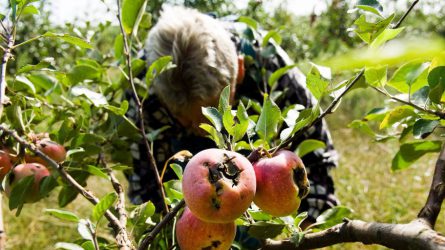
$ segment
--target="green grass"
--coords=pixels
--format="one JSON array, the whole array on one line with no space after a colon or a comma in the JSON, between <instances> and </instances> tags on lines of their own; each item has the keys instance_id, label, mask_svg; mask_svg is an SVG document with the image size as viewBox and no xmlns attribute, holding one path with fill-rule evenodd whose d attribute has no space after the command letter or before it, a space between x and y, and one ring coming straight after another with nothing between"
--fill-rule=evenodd
<instances>
[{"instance_id":1,"label":"green grass","mask_svg":"<svg viewBox=\"0 0 445 250\"><path fill-rule=\"evenodd\" d=\"M426 200L437 154L433 154L425 156L410 168L403 171L392 173L390 169L391 160L398 149L398 142L394 141L385 144L373 142L369 137L351 129L347 128L347 124L354 119L358 119L372 108L381 104L384 99L369 91L358 90L351 93L342 103L338 110L327 118L335 145L341 156L340 161L340 166L332 171L336 186L336 192L343 205L350 207L355 211L352 218L367 221L374 221L390 223L406 223L414 219ZM13 212L7 210L7 200L3 200L3 208L6 231L8 235L7 249L54 249L54 243L61 241L71 241L79 237L75 225L71 223L64 223L44 213L44 208L57 208L55 194L40 203L25 206L20 217L15 217ZM84 218L89 217L92 206L82 198L79 198L65 209L77 214ZM92 178L89 182L89 189L101 195L111 190L111 185L102 179ZM357 243L339 245L327 249L385 249L378 246L367 246ZM436 226L439 231L444 231L444 216L440 216ZM100 229L99 235L107 236L107 229Z\"/></svg>"}]
</instances>

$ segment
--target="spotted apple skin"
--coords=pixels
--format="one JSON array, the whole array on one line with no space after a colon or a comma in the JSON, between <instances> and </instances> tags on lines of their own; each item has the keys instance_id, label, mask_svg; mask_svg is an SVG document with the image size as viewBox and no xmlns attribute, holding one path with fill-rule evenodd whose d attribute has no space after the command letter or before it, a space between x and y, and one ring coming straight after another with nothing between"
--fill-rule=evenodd
<instances>
[{"instance_id":1,"label":"spotted apple skin","mask_svg":"<svg viewBox=\"0 0 445 250\"><path fill-rule=\"evenodd\" d=\"M200 219L207 222L220 223L225 223L233 221L243 214L250 205L254 198L256 187L255 173L252 165L247 158L240 154L235 152L219 149L206 149L195 155L188 163L184 171L182 183L183 192L185 201L190 210Z\"/></svg>"},{"instance_id":2,"label":"spotted apple skin","mask_svg":"<svg viewBox=\"0 0 445 250\"><path fill-rule=\"evenodd\" d=\"M198 218L186 207L182 215L176 224L176 238L181 250L194 250L198 249L225 250L230 249L232 243L235 237L236 230L236 226L234 222L222 223L210 223L202 221Z\"/></svg>"},{"instance_id":3,"label":"spotted apple skin","mask_svg":"<svg viewBox=\"0 0 445 250\"><path fill-rule=\"evenodd\" d=\"M266 157L261 159L253 164L256 176L257 185L256 194L254 199L254 203L265 212L278 217L290 215L298 211L302 198L306 196L309 191L309 184L305 168L301 159L296 154L291 151L285 150L280 150L270 158Z\"/></svg>"}]
</instances>

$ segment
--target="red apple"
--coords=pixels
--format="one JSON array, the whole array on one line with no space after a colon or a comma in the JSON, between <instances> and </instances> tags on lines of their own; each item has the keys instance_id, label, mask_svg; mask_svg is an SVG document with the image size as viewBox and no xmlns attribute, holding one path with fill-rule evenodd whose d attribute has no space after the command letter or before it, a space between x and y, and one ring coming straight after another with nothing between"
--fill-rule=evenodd
<instances>
[{"instance_id":1,"label":"red apple","mask_svg":"<svg viewBox=\"0 0 445 250\"><path fill-rule=\"evenodd\" d=\"M253 200L255 193L256 185L255 174L251 163L242 155L235 152L219 149L207 149L198 153L188 162L183 175L182 185L185 202L192 212L200 219L207 222L220 223L225 223L233 221L245 212Z\"/></svg>"},{"instance_id":2,"label":"red apple","mask_svg":"<svg viewBox=\"0 0 445 250\"><path fill-rule=\"evenodd\" d=\"M48 138L45 138L37 142L37 148L45 154L55 161L59 163L64 161L66 157L66 152L65 148L61 145L57 143L52 141ZM41 160L45 162L42 158Z\"/></svg>"},{"instance_id":3,"label":"red apple","mask_svg":"<svg viewBox=\"0 0 445 250\"><path fill-rule=\"evenodd\" d=\"M13 159L10 155L9 152L10 151L6 149L2 149L1 151L0 149L0 181L4 178L7 173L9 172L13 165Z\"/></svg>"},{"instance_id":4,"label":"red apple","mask_svg":"<svg viewBox=\"0 0 445 250\"><path fill-rule=\"evenodd\" d=\"M305 169L302 160L293 152L286 150L280 150L270 158L263 158L253 164L256 176L257 184L257 188L254 203L265 212L277 217L290 215L298 210L302 198L306 196L309 190L309 185Z\"/></svg>"},{"instance_id":5,"label":"red apple","mask_svg":"<svg viewBox=\"0 0 445 250\"><path fill-rule=\"evenodd\" d=\"M20 164L13 168L12 177L11 175L10 183L7 183L5 190L7 196L9 197L12 189L20 180L28 176L34 175L34 182L28 193L26 193L25 202L30 203L38 201L40 198L39 191L40 187L40 183L44 177L51 175L46 167L38 163L26 163L24 164Z\"/></svg>"},{"instance_id":6,"label":"red apple","mask_svg":"<svg viewBox=\"0 0 445 250\"><path fill-rule=\"evenodd\" d=\"M236 227L235 222L223 223L210 223L202 221L198 218L186 207L181 217L176 224L176 237L181 250L210 249L218 249L225 250L230 249L232 243L235 237Z\"/></svg>"}]
</instances>

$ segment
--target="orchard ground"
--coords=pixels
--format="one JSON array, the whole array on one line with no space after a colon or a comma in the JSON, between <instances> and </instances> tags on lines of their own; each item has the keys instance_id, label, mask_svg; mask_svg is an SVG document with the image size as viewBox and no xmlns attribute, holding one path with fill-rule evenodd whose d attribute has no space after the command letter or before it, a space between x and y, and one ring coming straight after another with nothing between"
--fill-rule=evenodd
<instances>
[{"instance_id":1,"label":"orchard ground","mask_svg":"<svg viewBox=\"0 0 445 250\"><path fill-rule=\"evenodd\" d=\"M335 145L341 156L340 167L333 171L337 194L343 205L350 207L354 210L353 218L369 221L374 221L392 223L405 223L414 219L426 200L436 160L437 154L430 154L423 157L407 170L391 173L390 168L392 159L399 147L397 141L383 144L377 143L366 135L346 127L352 120L362 118L364 114L374 107L379 107L384 99L369 89L354 91L347 95L336 112L328 116L327 120L331 130ZM40 249L54 249L54 245L60 241L69 241L79 238L75 223L65 223L44 213L44 208L57 208L57 196L55 192L41 203L25 205L19 218L14 216L14 211L8 211L8 200L4 197L3 204L3 209L7 238L7 249L19 249L23 250ZM79 217L86 218L91 214L91 204L80 196L75 201L63 209L76 213ZM112 189L111 185L107 180L96 178L89 178L88 189L93 190L100 197ZM344 244L325 249L385 249L379 246L367 246L360 244ZM98 230L98 235L113 240L111 236L107 234L106 221L101 221L102 229ZM444 216L440 215L436 224L439 232L445 231ZM125 187L126 183L124 176L119 176Z\"/></svg>"}]
</instances>

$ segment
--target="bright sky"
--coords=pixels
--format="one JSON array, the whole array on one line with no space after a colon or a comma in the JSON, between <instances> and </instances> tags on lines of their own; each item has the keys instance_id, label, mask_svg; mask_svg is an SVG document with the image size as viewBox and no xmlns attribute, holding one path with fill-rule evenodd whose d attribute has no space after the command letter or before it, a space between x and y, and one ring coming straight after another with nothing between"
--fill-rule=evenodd
<instances>
[{"instance_id":1,"label":"bright sky","mask_svg":"<svg viewBox=\"0 0 445 250\"><path fill-rule=\"evenodd\" d=\"M108 21L116 22L115 11L117 9L116 4L116 0L47 0L51 7L53 15L51 19L54 23L62 24L65 22L72 22L76 20L89 20L93 22ZM263 4L266 10L272 10L280 4L287 4L287 9L291 12L297 15L307 15L315 11L316 15L324 11L331 0L263 0ZM378 0L384 7L386 14L391 12L395 9L404 10L408 8L408 2L410 3L414 0ZM423 10L426 12L442 12L441 8L445 8L445 4L439 4L441 0L425 0L425 2L432 1L436 1L434 6L436 6L440 9L434 10ZM241 9L246 7L249 0L234 0L234 3ZM108 9L115 10L110 12ZM347 0L351 2L356 0ZM422 0L419 5L422 6ZM177 2L181 2L181 0L177 0Z\"/></svg>"},{"instance_id":2,"label":"bright sky","mask_svg":"<svg viewBox=\"0 0 445 250\"><path fill-rule=\"evenodd\" d=\"M112 9L116 9L116 0L78 0L72 1L50 0L46 1L51 5L52 15L51 21L61 24L65 22L72 22L76 20L90 20L94 22L107 20L115 22L116 16L107 10L108 8ZM289 6L289 10L297 15L306 15L315 10L318 14L326 8L326 0L313 0L309 1L299 0L289 0L285 1L275 0L270 0L268 1L263 1L266 10L272 9L280 4L278 3L287 2ZM246 8L248 0L236 0L235 3L239 8Z\"/></svg>"}]
</instances>

